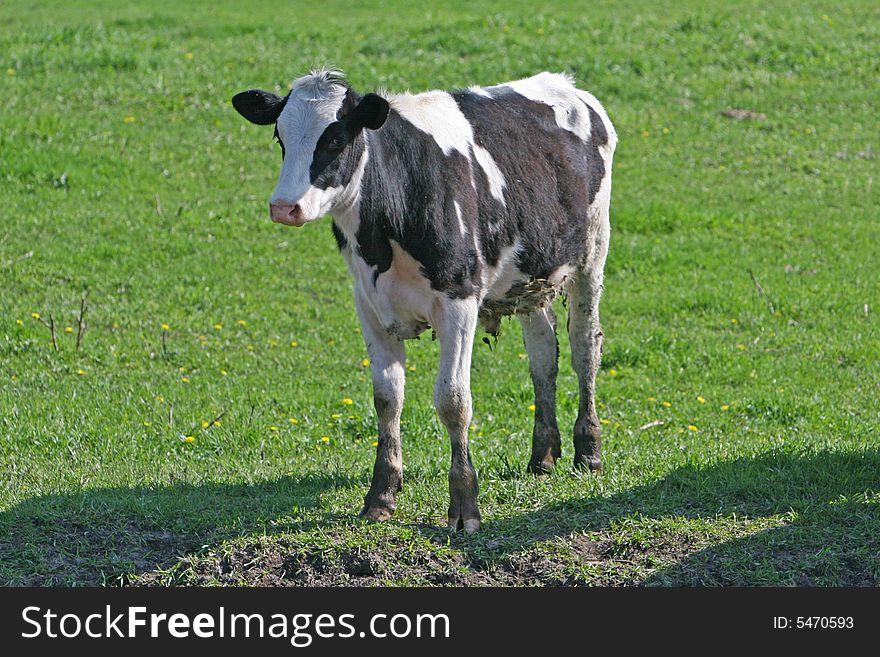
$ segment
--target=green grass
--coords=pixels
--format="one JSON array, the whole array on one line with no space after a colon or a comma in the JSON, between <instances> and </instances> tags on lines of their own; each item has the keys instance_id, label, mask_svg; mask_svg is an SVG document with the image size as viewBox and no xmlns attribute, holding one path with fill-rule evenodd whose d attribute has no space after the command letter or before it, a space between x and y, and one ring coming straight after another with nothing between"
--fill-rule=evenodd
<instances>
[{"instance_id":1,"label":"green grass","mask_svg":"<svg viewBox=\"0 0 880 657\"><path fill-rule=\"evenodd\" d=\"M662 2L639 0L581 5L507 0L475 9L473 3L446 2L424 11L408 3L262 3L257 10L235 3L64 3L52 8L13 0L0 10L0 584L175 583L880 585L880 328L876 91L880 13L873 2ZM557 474L539 481L525 474L531 431L531 388L518 325L509 322L494 351L479 342L474 351L472 455L479 472L484 529L472 538L443 530L449 446L430 403L438 346L427 339L409 344L410 371L403 419L405 484L395 519L381 526L356 521L372 468L375 421L350 281L326 220L298 231L270 224L266 206L281 160L268 132L245 123L228 103L233 93L252 86L281 89L310 67L329 63L344 67L356 88L425 89L496 83L546 70L568 70L603 102L619 132L603 320L607 348L598 382L607 472L600 478L572 474L570 434L578 401L567 341L561 340L559 411L565 449ZM76 320L82 295L88 299L83 347L76 352ZM58 352L31 312L58 323ZM721 114L732 107L754 110L766 118L736 121Z\"/></svg>"}]
</instances>

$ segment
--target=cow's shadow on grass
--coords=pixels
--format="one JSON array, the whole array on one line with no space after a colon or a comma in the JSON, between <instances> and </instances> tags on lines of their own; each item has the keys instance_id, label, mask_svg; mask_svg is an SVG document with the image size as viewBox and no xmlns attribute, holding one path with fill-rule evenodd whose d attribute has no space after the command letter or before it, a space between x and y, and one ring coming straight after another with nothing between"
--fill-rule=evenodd
<instances>
[{"instance_id":1,"label":"cow's shadow on grass","mask_svg":"<svg viewBox=\"0 0 880 657\"><path fill-rule=\"evenodd\" d=\"M118 487L42 496L28 500L0 514L0 584L55 585L126 584L132 576L171 566L182 556L194 554L233 538L271 531L283 532L306 531L317 526L330 526L343 522L342 517L321 511L321 493L330 489L363 484L341 474L311 475L301 477L287 476L250 485L214 483L197 485L187 484L138 488Z\"/></svg>"},{"instance_id":2,"label":"cow's shadow on grass","mask_svg":"<svg viewBox=\"0 0 880 657\"><path fill-rule=\"evenodd\" d=\"M657 481L608 496L573 497L526 514L500 520L486 519L481 534L475 537L454 536L451 544L466 554L473 563L499 574L510 573L515 584L520 570L530 572L535 584L576 584L580 583L668 585L880 585L880 450L865 450L857 452L773 453L698 466L679 467ZM443 530L423 526L422 531L438 543L449 539ZM526 555L523 548L540 543L553 548Z\"/></svg>"},{"instance_id":3,"label":"cow's shadow on grass","mask_svg":"<svg viewBox=\"0 0 880 657\"><path fill-rule=\"evenodd\" d=\"M801 454L777 453L676 469L657 481L604 496L585 494L550 503L540 509L499 519L488 518L476 536L452 535L437 525L413 525L409 528L439 545L437 554L426 546L400 563L384 548L387 566L358 558L333 577L292 581L282 554L298 545L276 544L270 553L283 559L272 578L244 578L234 583L374 584L408 575L417 583L455 584L818 584L863 585L880 583L880 453L876 450ZM143 488L110 488L37 497L0 513L0 584L123 584L140 575L151 574L238 537L257 543L262 536L321 530L320 535L343 532L355 524L354 512L336 515L322 510L321 495L330 489L366 487L364 481L339 474L288 476L251 485L212 483ZM451 551L455 558L440 565L431 561ZM194 582L212 582L212 573L202 572ZM245 550L236 557L245 562L251 555ZM254 559L264 559L266 551L255 550ZM223 570L222 558L210 567Z\"/></svg>"}]
</instances>

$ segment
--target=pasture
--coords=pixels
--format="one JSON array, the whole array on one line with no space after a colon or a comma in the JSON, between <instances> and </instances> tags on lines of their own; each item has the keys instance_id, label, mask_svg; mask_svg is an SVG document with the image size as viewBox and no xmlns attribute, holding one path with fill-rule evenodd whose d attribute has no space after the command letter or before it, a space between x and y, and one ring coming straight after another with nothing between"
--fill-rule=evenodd
<instances>
[{"instance_id":1,"label":"pasture","mask_svg":"<svg viewBox=\"0 0 880 657\"><path fill-rule=\"evenodd\" d=\"M876 105L880 11L872 2L533 2L357 3L267 3L71 2L51 6L12 0L0 6L0 565L0 584L663 585L880 585L880 300ZM564 452L553 476L528 476L533 398L519 325L506 320L498 341L474 347L472 451L481 484L482 531L470 536L445 530L449 444L430 400L439 349L428 333L408 344L407 399L402 418L404 485L394 519L380 526L356 519L372 473L376 431L366 350L358 330L350 279L326 219L298 230L270 223L267 206L281 160L270 131L246 124L229 105L232 94L254 86L284 92L293 78L322 63L341 66L357 90L455 88L521 78L543 70L567 71L602 101L618 131L603 321L606 341L597 394L604 432L605 475L575 474L570 465L578 388L562 331L558 405ZM80 303L86 297L85 330L76 349ZM56 351L46 324L55 322Z\"/></svg>"}]
</instances>

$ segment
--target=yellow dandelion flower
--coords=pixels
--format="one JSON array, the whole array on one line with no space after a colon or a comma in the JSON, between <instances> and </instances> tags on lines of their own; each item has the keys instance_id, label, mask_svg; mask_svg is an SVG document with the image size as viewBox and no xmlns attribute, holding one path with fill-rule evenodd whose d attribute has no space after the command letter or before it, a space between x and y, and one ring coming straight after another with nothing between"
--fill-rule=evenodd
<instances>
[{"instance_id":1,"label":"yellow dandelion flower","mask_svg":"<svg viewBox=\"0 0 880 657\"><path fill-rule=\"evenodd\" d=\"M350 406L351 405L354 403L352 399L348 398L344 398L342 401L342 404Z\"/></svg>"},{"instance_id":2,"label":"yellow dandelion flower","mask_svg":"<svg viewBox=\"0 0 880 657\"><path fill-rule=\"evenodd\" d=\"M243 327L247 325L247 324L246 320L241 319L237 321L238 325Z\"/></svg>"},{"instance_id":3,"label":"yellow dandelion flower","mask_svg":"<svg viewBox=\"0 0 880 657\"><path fill-rule=\"evenodd\" d=\"M191 443L190 444L195 442L195 438L194 436L188 435L189 436L184 436L183 440L187 443Z\"/></svg>"},{"instance_id":4,"label":"yellow dandelion flower","mask_svg":"<svg viewBox=\"0 0 880 657\"><path fill-rule=\"evenodd\" d=\"M536 405L534 404L532 404L528 407L531 412L535 412L536 410Z\"/></svg>"},{"instance_id":5,"label":"yellow dandelion flower","mask_svg":"<svg viewBox=\"0 0 880 657\"><path fill-rule=\"evenodd\" d=\"M694 425L688 425L687 428L689 431L696 432L698 431L698 428Z\"/></svg>"},{"instance_id":6,"label":"yellow dandelion flower","mask_svg":"<svg viewBox=\"0 0 880 657\"><path fill-rule=\"evenodd\" d=\"M17 318L16 323L18 326L22 326L23 325L23 321Z\"/></svg>"},{"instance_id":7,"label":"yellow dandelion flower","mask_svg":"<svg viewBox=\"0 0 880 657\"><path fill-rule=\"evenodd\" d=\"M609 425L610 423L610 421L606 419L601 419L600 422L603 425Z\"/></svg>"},{"instance_id":8,"label":"yellow dandelion flower","mask_svg":"<svg viewBox=\"0 0 880 657\"><path fill-rule=\"evenodd\" d=\"M290 423L294 425L298 424L298 420L294 417L290 417L289 419Z\"/></svg>"},{"instance_id":9,"label":"yellow dandelion flower","mask_svg":"<svg viewBox=\"0 0 880 657\"><path fill-rule=\"evenodd\" d=\"M732 324L738 324L738 320L735 318L731 318L731 320L730 320Z\"/></svg>"},{"instance_id":10,"label":"yellow dandelion flower","mask_svg":"<svg viewBox=\"0 0 880 657\"><path fill-rule=\"evenodd\" d=\"M330 440L331 439L327 436L322 436L320 441L326 444L329 444Z\"/></svg>"},{"instance_id":11,"label":"yellow dandelion flower","mask_svg":"<svg viewBox=\"0 0 880 657\"><path fill-rule=\"evenodd\" d=\"M670 131L668 127L664 127L662 130L662 134L667 135L671 132Z\"/></svg>"},{"instance_id":12,"label":"yellow dandelion flower","mask_svg":"<svg viewBox=\"0 0 880 657\"><path fill-rule=\"evenodd\" d=\"M162 323L161 325L161 329L164 331L168 331L171 329L170 325L166 323Z\"/></svg>"},{"instance_id":13,"label":"yellow dandelion flower","mask_svg":"<svg viewBox=\"0 0 880 657\"><path fill-rule=\"evenodd\" d=\"M67 333L73 333L73 328L69 326L67 327L65 327L64 332Z\"/></svg>"},{"instance_id":14,"label":"yellow dandelion flower","mask_svg":"<svg viewBox=\"0 0 880 657\"><path fill-rule=\"evenodd\" d=\"M697 396L697 400L700 404L704 404L706 403L706 399L701 395L699 396Z\"/></svg>"},{"instance_id":15,"label":"yellow dandelion flower","mask_svg":"<svg viewBox=\"0 0 880 657\"><path fill-rule=\"evenodd\" d=\"M656 401L656 397L652 396L648 396L650 397L647 397L647 400L652 402Z\"/></svg>"},{"instance_id":16,"label":"yellow dandelion flower","mask_svg":"<svg viewBox=\"0 0 880 657\"><path fill-rule=\"evenodd\" d=\"M269 431L274 432L278 432L279 430L277 426L273 425L269 426Z\"/></svg>"},{"instance_id":17,"label":"yellow dandelion flower","mask_svg":"<svg viewBox=\"0 0 880 657\"><path fill-rule=\"evenodd\" d=\"M663 401L662 404L664 407L668 408L672 406L671 402L667 401Z\"/></svg>"},{"instance_id":18,"label":"yellow dandelion flower","mask_svg":"<svg viewBox=\"0 0 880 657\"><path fill-rule=\"evenodd\" d=\"M413 365L409 365L407 369L411 372L415 372L417 368Z\"/></svg>"},{"instance_id":19,"label":"yellow dandelion flower","mask_svg":"<svg viewBox=\"0 0 880 657\"><path fill-rule=\"evenodd\" d=\"M205 429L206 429L211 426L211 423L209 421L205 420L204 419L201 423L202 428Z\"/></svg>"},{"instance_id":20,"label":"yellow dandelion flower","mask_svg":"<svg viewBox=\"0 0 880 657\"><path fill-rule=\"evenodd\" d=\"M86 371L82 369L78 369L77 372L78 375L82 376L86 375Z\"/></svg>"},{"instance_id":21,"label":"yellow dandelion flower","mask_svg":"<svg viewBox=\"0 0 880 657\"><path fill-rule=\"evenodd\" d=\"M520 360L527 358L527 353L521 352L517 354L517 355Z\"/></svg>"},{"instance_id":22,"label":"yellow dandelion flower","mask_svg":"<svg viewBox=\"0 0 880 657\"><path fill-rule=\"evenodd\" d=\"M617 376L618 372L616 369L612 368L609 371L609 375L613 377Z\"/></svg>"},{"instance_id":23,"label":"yellow dandelion flower","mask_svg":"<svg viewBox=\"0 0 880 657\"><path fill-rule=\"evenodd\" d=\"M374 447L378 446L378 441L374 441L370 444Z\"/></svg>"},{"instance_id":24,"label":"yellow dandelion flower","mask_svg":"<svg viewBox=\"0 0 880 657\"><path fill-rule=\"evenodd\" d=\"M135 123L136 119L133 115L129 115L124 117L124 123L126 124L130 124Z\"/></svg>"},{"instance_id":25,"label":"yellow dandelion flower","mask_svg":"<svg viewBox=\"0 0 880 657\"><path fill-rule=\"evenodd\" d=\"M216 331L222 330L223 326L221 323L215 323L213 326L214 330L218 330Z\"/></svg>"},{"instance_id":26,"label":"yellow dandelion flower","mask_svg":"<svg viewBox=\"0 0 880 657\"><path fill-rule=\"evenodd\" d=\"M222 376L227 376L228 374L229 373L225 370L221 369L220 372Z\"/></svg>"},{"instance_id":27,"label":"yellow dandelion flower","mask_svg":"<svg viewBox=\"0 0 880 657\"><path fill-rule=\"evenodd\" d=\"M342 415L338 413L335 413L331 415L331 418L335 420L341 419Z\"/></svg>"},{"instance_id":28,"label":"yellow dandelion flower","mask_svg":"<svg viewBox=\"0 0 880 657\"><path fill-rule=\"evenodd\" d=\"M32 312L31 315L33 319L39 320L40 318L40 314L37 312Z\"/></svg>"},{"instance_id":29,"label":"yellow dandelion flower","mask_svg":"<svg viewBox=\"0 0 880 657\"><path fill-rule=\"evenodd\" d=\"M144 427L151 427L151 422L149 421L144 421L143 424Z\"/></svg>"},{"instance_id":30,"label":"yellow dandelion flower","mask_svg":"<svg viewBox=\"0 0 880 657\"><path fill-rule=\"evenodd\" d=\"M355 420L356 418L356 416L350 415L348 416L348 420Z\"/></svg>"},{"instance_id":31,"label":"yellow dandelion flower","mask_svg":"<svg viewBox=\"0 0 880 657\"><path fill-rule=\"evenodd\" d=\"M184 367L179 367L179 372L184 373L186 372L186 368Z\"/></svg>"},{"instance_id":32,"label":"yellow dandelion flower","mask_svg":"<svg viewBox=\"0 0 880 657\"><path fill-rule=\"evenodd\" d=\"M721 410L724 411L728 411L730 408L731 407L727 404L725 404L721 406Z\"/></svg>"},{"instance_id":33,"label":"yellow dandelion flower","mask_svg":"<svg viewBox=\"0 0 880 657\"><path fill-rule=\"evenodd\" d=\"M364 358L361 362L362 367L367 367L370 365L370 361L368 358Z\"/></svg>"},{"instance_id":34,"label":"yellow dandelion flower","mask_svg":"<svg viewBox=\"0 0 880 657\"><path fill-rule=\"evenodd\" d=\"M293 348L298 348L300 345L298 341L294 340L290 342L290 346Z\"/></svg>"},{"instance_id":35,"label":"yellow dandelion flower","mask_svg":"<svg viewBox=\"0 0 880 657\"><path fill-rule=\"evenodd\" d=\"M182 377L181 380L184 383L190 383L190 379L187 377Z\"/></svg>"},{"instance_id":36,"label":"yellow dandelion flower","mask_svg":"<svg viewBox=\"0 0 880 657\"><path fill-rule=\"evenodd\" d=\"M270 339L268 343L271 349L272 348L276 348L278 345L278 341L273 339Z\"/></svg>"},{"instance_id":37,"label":"yellow dandelion flower","mask_svg":"<svg viewBox=\"0 0 880 657\"><path fill-rule=\"evenodd\" d=\"M157 395L155 398L156 401L160 402L164 401L164 397L161 395Z\"/></svg>"},{"instance_id":38,"label":"yellow dandelion flower","mask_svg":"<svg viewBox=\"0 0 880 657\"><path fill-rule=\"evenodd\" d=\"M113 322L112 324L112 328L114 329L118 329L119 328L119 324L117 322Z\"/></svg>"}]
</instances>

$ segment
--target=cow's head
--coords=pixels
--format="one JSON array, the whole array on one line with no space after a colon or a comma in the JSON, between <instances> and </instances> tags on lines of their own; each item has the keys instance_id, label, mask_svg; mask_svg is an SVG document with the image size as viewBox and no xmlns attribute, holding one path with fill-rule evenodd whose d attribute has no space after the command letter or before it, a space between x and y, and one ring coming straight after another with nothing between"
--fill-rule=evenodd
<instances>
[{"instance_id":1,"label":"cow's head","mask_svg":"<svg viewBox=\"0 0 880 657\"><path fill-rule=\"evenodd\" d=\"M350 188L359 184L357 172L362 165L365 148L362 132L365 128L375 130L381 127L387 118L389 106L385 99L375 94L358 95L349 87L340 73L333 71L316 71L295 81L290 92L285 98L263 90L248 90L233 97L232 104L239 113L253 123L260 125L275 125L275 136L282 150L282 166L277 185L270 201L270 213L273 221L289 225L301 226L329 212L339 204L351 199L357 191Z\"/></svg>"}]
</instances>

